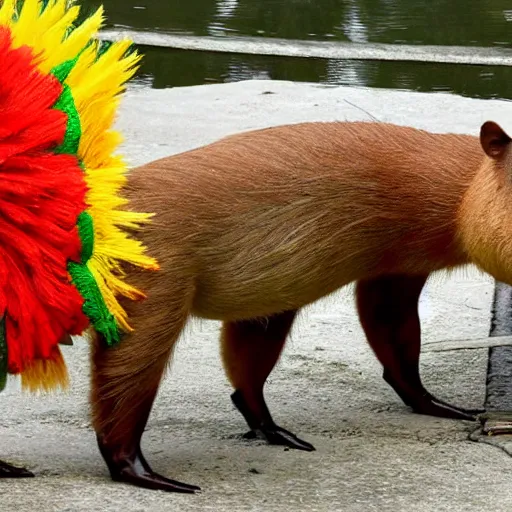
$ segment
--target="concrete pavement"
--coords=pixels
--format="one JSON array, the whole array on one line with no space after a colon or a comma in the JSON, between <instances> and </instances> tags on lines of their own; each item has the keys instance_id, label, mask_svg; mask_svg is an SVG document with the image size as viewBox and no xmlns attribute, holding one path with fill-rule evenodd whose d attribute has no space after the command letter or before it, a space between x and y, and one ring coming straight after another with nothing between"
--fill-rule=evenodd
<instances>
[{"instance_id":1,"label":"concrete pavement","mask_svg":"<svg viewBox=\"0 0 512 512\"><path fill-rule=\"evenodd\" d=\"M421 512L510 510L512 503L512 458L493 446L467 441L477 424L413 415L381 378L381 368L366 343L355 313L350 287L306 310L296 325L279 366L272 375L267 390L268 401L277 421L317 447L314 453L295 452L241 440L237 435L245 431L245 423L229 402L230 389L223 374L218 353L217 322L194 323L181 341L169 377L165 380L150 419L143 445L147 458L161 474L203 487L201 495L187 496L142 490L111 482L97 448L88 417L88 348L84 340L63 349L71 371L72 387L67 394L39 397L20 394L15 381L0 396L0 457L33 469L39 478L19 481L0 481L0 511L33 512L74 511L266 511ZM118 125L126 134L125 153L133 165L203 144L236 131L303 120L368 119L368 112L378 119L440 131L477 133L482 121L512 119L512 105L506 102L473 100L444 94L429 94L259 81L166 90L150 90L134 85L124 101ZM486 348L440 351L427 350L429 345L443 340L474 340L488 336L493 286L492 280L471 269L448 276L435 276L423 292L420 309L426 348L422 358L422 373L427 387L441 398L463 406L481 406L485 398Z\"/></svg>"}]
</instances>

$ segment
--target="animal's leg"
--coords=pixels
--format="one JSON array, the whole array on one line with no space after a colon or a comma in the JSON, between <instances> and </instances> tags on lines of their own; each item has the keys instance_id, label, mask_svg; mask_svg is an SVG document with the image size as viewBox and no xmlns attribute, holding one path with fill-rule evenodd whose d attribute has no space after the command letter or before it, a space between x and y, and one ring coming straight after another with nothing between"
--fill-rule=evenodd
<instances>
[{"instance_id":1,"label":"animal's leg","mask_svg":"<svg viewBox=\"0 0 512 512\"><path fill-rule=\"evenodd\" d=\"M310 444L299 439L293 434L275 424L265 402L263 389L268 376L274 367L279 357L297 311L289 311L264 319L224 323L222 333L222 355L225 369L228 377L235 390L231 397L235 405L246 420L251 430L245 437L250 438L264 438L271 444L283 445L298 449L311 451L315 448Z\"/></svg>"},{"instance_id":2,"label":"animal's leg","mask_svg":"<svg viewBox=\"0 0 512 512\"><path fill-rule=\"evenodd\" d=\"M383 377L393 388L405 403L417 413L443 417L473 420L481 410L468 410L456 407L436 398L425 389L420 378L419 367L421 340L421 331L418 310L418 301L427 276L387 276L372 280L357 282L357 305L361 323L371 347L384 367Z\"/></svg>"},{"instance_id":3,"label":"animal's leg","mask_svg":"<svg viewBox=\"0 0 512 512\"><path fill-rule=\"evenodd\" d=\"M19 478L34 477L35 475L31 472L24 468L16 467L0 460L0 478Z\"/></svg>"},{"instance_id":4,"label":"animal's leg","mask_svg":"<svg viewBox=\"0 0 512 512\"><path fill-rule=\"evenodd\" d=\"M92 397L93 419L101 454L106 462L113 480L126 482L141 487L177 492L192 493L200 488L168 479L154 472L146 461L141 451L140 443L146 423L164 371L171 356L173 348L186 322L189 312L184 300L186 294L182 290L161 286L148 295L147 303L133 306L135 311L134 325L135 331L121 340L120 344L114 348L106 348L99 337L96 341L93 354Z\"/></svg>"}]
</instances>

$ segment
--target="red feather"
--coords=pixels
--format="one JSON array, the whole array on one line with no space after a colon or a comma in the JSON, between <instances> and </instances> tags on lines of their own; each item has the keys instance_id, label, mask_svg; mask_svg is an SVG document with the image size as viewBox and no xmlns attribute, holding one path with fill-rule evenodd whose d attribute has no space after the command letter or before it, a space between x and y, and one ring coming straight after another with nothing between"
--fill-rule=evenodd
<instances>
[{"instance_id":1,"label":"red feather","mask_svg":"<svg viewBox=\"0 0 512 512\"><path fill-rule=\"evenodd\" d=\"M62 86L54 76L41 74L34 65L34 57L29 47L13 49L9 29L0 26L0 150L0 316L6 316L6 335L8 346L8 367L10 373L20 373L32 360L50 358L59 341L66 333L79 334L88 326L88 320L82 312L83 299L71 283L67 270L68 259L78 260L81 247L76 225L78 216L86 207L85 201L86 187L83 173L75 156L51 153L63 141L66 131L67 115L52 108L62 92Z\"/></svg>"}]
</instances>

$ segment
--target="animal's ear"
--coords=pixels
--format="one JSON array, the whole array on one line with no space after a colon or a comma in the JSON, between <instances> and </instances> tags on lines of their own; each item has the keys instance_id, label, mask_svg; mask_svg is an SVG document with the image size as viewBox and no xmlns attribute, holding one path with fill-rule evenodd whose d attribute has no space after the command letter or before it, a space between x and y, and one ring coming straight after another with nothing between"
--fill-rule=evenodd
<instances>
[{"instance_id":1,"label":"animal's ear","mask_svg":"<svg viewBox=\"0 0 512 512\"><path fill-rule=\"evenodd\" d=\"M512 139L507 134L498 124L492 121L487 121L482 126L480 132L480 143L485 153L490 157L494 159L500 159L503 155Z\"/></svg>"}]
</instances>

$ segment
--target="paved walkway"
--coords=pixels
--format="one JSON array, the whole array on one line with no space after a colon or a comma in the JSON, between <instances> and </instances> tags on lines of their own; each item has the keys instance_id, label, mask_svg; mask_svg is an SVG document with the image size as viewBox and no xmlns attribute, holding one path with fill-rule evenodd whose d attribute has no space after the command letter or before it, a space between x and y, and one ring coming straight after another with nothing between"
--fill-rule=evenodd
<instances>
[{"instance_id":1,"label":"paved walkway","mask_svg":"<svg viewBox=\"0 0 512 512\"><path fill-rule=\"evenodd\" d=\"M162 387L144 438L144 450L155 469L169 476L202 486L203 494L194 497L140 490L111 482L97 450L87 414L88 350L84 340L64 349L72 375L72 387L68 394L39 398L20 394L14 381L0 397L0 455L36 471L38 479L0 482L0 510L21 512L80 511L281 511L406 512L510 511L512 504L512 459L497 448L467 441L476 424L413 415L381 379L381 369L365 342L355 314L351 290L346 290L309 308L295 328L283 358L268 386L268 401L278 422L317 446L313 454L245 443L234 435L246 430L242 418L233 410L218 354L218 323L208 322L193 325L178 348L171 374ZM247 82L167 90L132 89L126 100L119 123L126 134L126 152L133 165L193 147L235 131L302 120L367 119L366 110L378 119L441 131L476 133L486 118L501 119L512 114L511 103L463 99L454 96L328 87L272 82ZM481 339L487 337L493 288L491 280L471 270L465 276L437 277L425 289L421 304L425 344L421 371L430 390L445 399L464 406L480 406L484 401L487 349L433 351L436 341Z\"/></svg>"}]
</instances>

